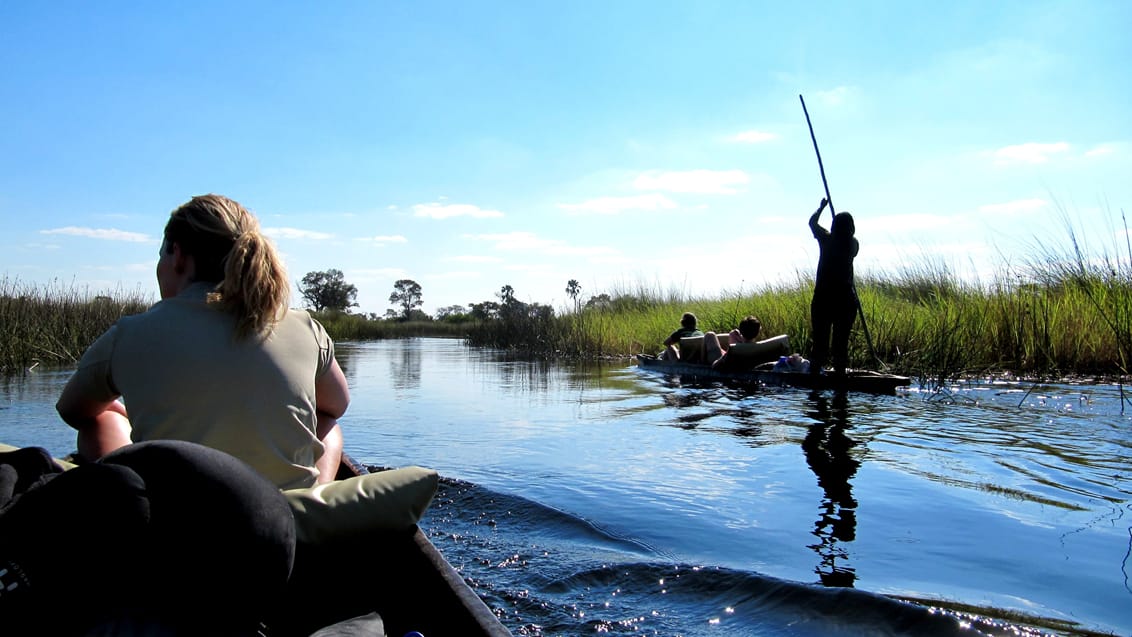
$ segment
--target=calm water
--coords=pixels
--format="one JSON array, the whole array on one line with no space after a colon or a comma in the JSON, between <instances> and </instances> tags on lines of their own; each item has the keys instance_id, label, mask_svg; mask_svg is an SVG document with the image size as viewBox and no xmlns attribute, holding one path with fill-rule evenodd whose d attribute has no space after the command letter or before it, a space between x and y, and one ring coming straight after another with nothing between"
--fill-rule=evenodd
<instances>
[{"instance_id":1,"label":"calm water","mask_svg":"<svg viewBox=\"0 0 1132 637\"><path fill-rule=\"evenodd\" d=\"M338 345L354 398L344 423L348 451L364 464L430 466L446 479L421 526L516 635L715 635L948 634L957 617L986 633L1132 634L1132 416L1123 414L1118 386L971 384L940 396L914 390L893 397L691 383L640 371L627 362L582 365L508 360L497 353L466 349L458 340L418 340ZM74 436L54 415L53 404L69 371L45 371L0 383L0 441L69 453Z\"/></svg>"}]
</instances>

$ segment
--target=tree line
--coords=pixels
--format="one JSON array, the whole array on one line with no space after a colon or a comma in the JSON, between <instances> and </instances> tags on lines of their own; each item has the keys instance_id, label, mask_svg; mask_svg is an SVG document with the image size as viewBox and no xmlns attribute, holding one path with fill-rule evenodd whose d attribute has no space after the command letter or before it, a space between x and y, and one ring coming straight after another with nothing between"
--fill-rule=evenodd
<instances>
[{"instance_id":1,"label":"tree line","mask_svg":"<svg viewBox=\"0 0 1132 637\"><path fill-rule=\"evenodd\" d=\"M438 308L435 318L420 310L423 303L423 291L420 284L410 279L400 279L395 282L388 300L394 307L387 309L383 317L371 312L364 316L371 320L416 321L427 321L436 320L450 322L512 318L518 315L554 317L554 308L536 303L525 303L515 298L515 291L511 285L504 285L496 295L498 300L471 303L467 306L457 304ZM307 308L317 312L332 311L349 313L350 309L356 307L357 286L347 282L342 271L337 269L330 270L308 272L297 285ZM582 308L579 298L583 289L577 280L572 279L567 282L566 293L573 300L575 312ZM606 293L591 298L586 302L585 307L601 306L611 301Z\"/></svg>"}]
</instances>

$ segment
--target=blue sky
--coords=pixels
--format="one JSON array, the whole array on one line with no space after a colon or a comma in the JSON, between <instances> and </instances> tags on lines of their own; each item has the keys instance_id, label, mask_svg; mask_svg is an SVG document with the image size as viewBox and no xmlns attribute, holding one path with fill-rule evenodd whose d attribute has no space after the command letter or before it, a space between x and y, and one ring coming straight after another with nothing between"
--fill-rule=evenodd
<instances>
[{"instance_id":1,"label":"blue sky","mask_svg":"<svg viewBox=\"0 0 1132 637\"><path fill-rule=\"evenodd\" d=\"M310 271L337 268L359 289L359 310L384 314L394 281L409 277L422 285L425 312L492 299L507 284L520 300L567 308L566 281L578 279L583 295L643 289L719 298L812 273L818 253L805 222L825 192L798 95L805 96L836 208L854 212L861 246L857 269L883 275L934 262L987 280L1065 237L1066 217L1091 245L1123 246L1121 213L1132 203L1132 2L1108 1L811 2L617 2L388 2L0 3L0 219L0 276L26 283L76 285L94 292L138 289L157 297L153 273L161 231L170 211L196 193L218 192L245 203L279 247L293 281Z\"/></svg>"}]
</instances>

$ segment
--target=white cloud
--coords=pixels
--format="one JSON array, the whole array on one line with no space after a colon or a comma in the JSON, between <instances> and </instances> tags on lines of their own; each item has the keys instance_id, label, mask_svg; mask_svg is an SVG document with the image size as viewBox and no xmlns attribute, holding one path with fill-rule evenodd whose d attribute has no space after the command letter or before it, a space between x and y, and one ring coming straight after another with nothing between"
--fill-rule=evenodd
<instances>
[{"instance_id":1,"label":"white cloud","mask_svg":"<svg viewBox=\"0 0 1132 637\"><path fill-rule=\"evenodd\" d=\"M840 106L846 104L856 91L852 87L841 86L830 90L815 93L816 98L825 105L830 106Z\"/></svg>"},{"instance_id":2,"label":"white cloud","mask_svg":"<svg viewBox=\"0 0 1132 637\"><path fill-rule=\"evenodd\" d=\"M492 256L470 255L462 255L460 256L452 256L443 258L442 261L464 263L475 264L498 263L503 262L502 258Z\"/></svg>"},{"instance_id":3,"label":"white cloud","mask_svg":"<svg viewBox=\"0 0 1132 637\"><path fill-rule=\"evenodd\" d=\"M748 130L736 134L731 140L736 142L757 144L775 140L779 138L779 135L769 132L754 130Z\"/></svg>"},{"instance_id":4,"label":"white cloud","mask_svg":"<svg viewBox=\"0 0 1132 637\"><path fill-rule=\"evenodd\" d=\"M114 229L104 229L69 226L60 228L39 231L41 234L78 236L104 240L134 242L143 243L153 241L147 234L131 232Z\"/></svg>"},{"instance_id":5,"label":"white cloud","mask_svg":"<svg viewBox=\"0 0 1132 637\"><path fill-rule=\"evenodd\" d=\"M1005 165L1022 163L1029 164L1038 164L1047 162L1051 156L1068 152L1071 145L1065 142L1047 143L1035 143L1034 142L1008 146L989 152L997 165Z\"/></svg>"},{"instance_id":6,"label":"white cloud","mask_svg":"<svg viewBox=\"0 0 1132 637\"><path fill-rule=\"evenodd\" d=\"M649 171L637 177L633 184L636 188L644 190L659 190L671 192L719 194L735 194L740 191L733 186L748 184L750 180L743 170L731 170L717 171L702 169L688 171Z\"/></svg>"},{"instance_id":7,"label":"white cloud","mask_svg":"<svg viewBox=\"0 0 1132 637\"><path fill-rule=\"evenodd\" d=\"M414 216L427 218L442 219L465 216L475 218L496 218L505 216L503 212L496 210L487 210L471 204L450 204L430 203L428 204L417 204L413 206Z\"/></svg>"},{"instance_id":8,"label":"white cloud","mask_svg":"<svg viewBox=\"0 0 1132 637\"><path fill-rule=\"evenodd\" d=\"M678 208L678 204L666 196L659 194L648 194L643 195L620 197L605 197L588 200L578 204L559 204L559 208L574 213L583 214L587 213L610 215L632 210L640 210L653 211Z\"/></svg>"},{"instance_id":9,"label":"white cloud","mask_svg":"<svg viewBox=\"0 0 1132 637\"><path fill-rule=\"evenodd\" d=\"M83 270L87 271L104 272L102 271L115 272L120 272L125 271L143 273L149 272L150 273L154 271L156 259L152 262L126 264L86 265L80 266Z\"/></svg>"},{"instance_id":10,"label":"white cloud","mask_svg":"<svg viewBox=\"0 0 1132 637\"><path fill-rule=\"evenodd\" d=\"M263 233L275 239L325 240L333 238L334 235L326 233L287 227L276 227L274 228L264 228Z\"/></svg>"},{"instance_id":11,"label":"white cloud","mask_svg":"<svg viewBox=\"0 0 1132 637\"><path fill-rule=\"evenodd\" d=\"M1119 145L1115 143L1103 143L1095 146L1084 153L1084 157L1098 157L1111 155L1117 153L1119 149Z\"/></svg>"},{"instance_id":12,"label":"white cloud","mask_svg":"<svg viewBox=\"0 0 1132 637\"><path fill-rule=\"evenodd\" d=\"M359 241L374 243L379 245L383 245L393 243L407 243L408 239L401 235L379 235L379 236L359 238Z\"/></svg>"},{"instance_id":13,"label":"white cloud","mask_svg":"<svg viewBox=\"0 0 1132 637\"><path fill-rule=\"evenodd\" d=\"M427 275L427 280L431 282L434 281L455 280L479 278L481 274L477 272L464 270L462 271L457 271L445 272Z\"/></svg>"},{"instance_id":14,"label":"white cloud","mask_svg":"<svg viewBox=\"0 0 1132 637\"><path fill-rule=\"evenodd\" d=\"M995 204L989 204L983 205L978 208L979 212L984 214L1001 215L1016 215L1033 212L1047 207L1050 204L1046 200L1038 198L1030 198Z\"/></svg>"}]
</instances>

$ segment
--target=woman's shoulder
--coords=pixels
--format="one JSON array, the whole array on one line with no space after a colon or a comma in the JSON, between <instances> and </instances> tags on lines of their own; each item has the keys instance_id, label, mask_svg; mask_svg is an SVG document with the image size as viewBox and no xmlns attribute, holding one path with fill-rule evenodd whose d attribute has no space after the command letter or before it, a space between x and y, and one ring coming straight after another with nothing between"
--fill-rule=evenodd
<instances>
[{"instance_id":1,"label":"woman's shoulder","mask_svg":"<svg viewBox=\"0 0 1132 637\"><path fill-rule=\"evenodd\" d=\"M316 319L307 311L302 309L288 309L281 318L277 324L281 326L285 325L293 328L298 327L312 327L316 325L320 325Z\"/></svg>"},{"instance_id":2,"label":"woman's shoulder","mask_svg":"<svg viewBox=\"0 0 1132 637\"><path fill-rule=\"evenodd\" d=\"M311 314L307 311L302 309L288 309L277 326L277 330L284 329L291 332L301 332L307 334L313 334L316 340L320 342L329 338L325 329L321 323Z\"/></svg>"}]
</instances>

